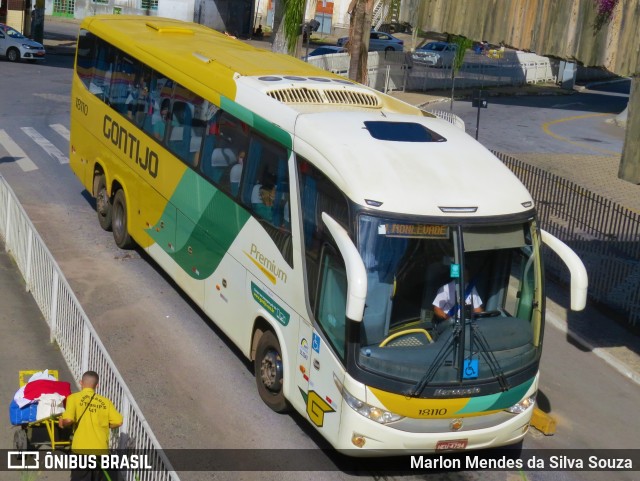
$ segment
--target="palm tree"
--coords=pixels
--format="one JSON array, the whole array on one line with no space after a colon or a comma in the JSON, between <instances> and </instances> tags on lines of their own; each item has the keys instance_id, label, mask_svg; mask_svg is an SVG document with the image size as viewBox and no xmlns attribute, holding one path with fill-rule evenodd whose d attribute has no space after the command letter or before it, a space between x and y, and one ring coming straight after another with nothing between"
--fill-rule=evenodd
<instances>
[{"instance_id":1,"label":"palm tree","mask_svg":"<svg viewBox=\"0 0 640 481\"><path fill-rule=\"evenodd\" d=\"M314 9L317 0L275 0L274 26L275 36L272 46L272 50L277 52L286 53L294 56L298 56L301 43L301 38L302 34L301 27L305 20L304 16L308 6Z\"/></svg>"},{"instance_id":2,"label":"palm tree","mask_svg":"<svg viewBox=\"0 0 640 481\"><path fill-rule=\"evenodd\" d=\"M352 0L348 10L350 14L350 31L349 40L347 47L350 57L349 78L360 83L365 83L367 80L367 69L369 38L369 32L371 28L374 0Z\"/></svg>"}]
</instances>

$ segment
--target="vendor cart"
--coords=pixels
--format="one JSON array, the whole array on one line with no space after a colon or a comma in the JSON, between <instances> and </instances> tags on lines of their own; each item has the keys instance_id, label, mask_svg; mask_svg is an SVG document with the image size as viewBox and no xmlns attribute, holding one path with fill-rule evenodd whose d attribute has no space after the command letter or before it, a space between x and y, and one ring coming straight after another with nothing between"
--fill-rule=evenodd
<instances>
[{"instance_id":1,"label":"vendor cart","mask_svg":"<svg viewBox=\"0 0 640 481\"><path fill-rule=\"evenodd\" d=\"M52 415L43 419L37 419L36 412L37 405L33 404L20 408L13 402L11 408L10 416L12 424L17 428L14 433L14 446L16 450L30 450L37 449L41 446L50 446L52 450L61 449L67 449L71 444L70 438L72 433L72 429L63 429L59 428L58 423L59 414ZM41 371L33 370L19 371L19 387L25 386L32 375ZM48 370L48 374L58 380L58 370Z\"/></svg>"}]
</instances>

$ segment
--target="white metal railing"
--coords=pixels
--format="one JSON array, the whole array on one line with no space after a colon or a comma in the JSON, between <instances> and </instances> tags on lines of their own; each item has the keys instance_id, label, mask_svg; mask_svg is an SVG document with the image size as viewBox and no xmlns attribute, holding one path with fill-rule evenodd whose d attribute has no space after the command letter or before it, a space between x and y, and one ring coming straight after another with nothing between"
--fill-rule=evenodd
<instances>
[{"instance_id":1,"label":"white metal railing","mask_svg":"<svg viewBox=\"0 0 640 481\"><path fill-rule=\"evenodd\" d=\"M118 436L112 436L110 444L113 449L145 450L156 470L124 473L126 480L149 481L180 481L128 388L98 336L59 267L22 207L15 194L2 176L0 176L0 237L4 240L5 248L13 257L26 282L26 289L30 291L50 329L51 342L56 342L74 378L78 379L86 370L94 370L100 374L100 384L99 393L109 398L123 415L124 421L118 432Z\"/></svg>"}]
</instances>

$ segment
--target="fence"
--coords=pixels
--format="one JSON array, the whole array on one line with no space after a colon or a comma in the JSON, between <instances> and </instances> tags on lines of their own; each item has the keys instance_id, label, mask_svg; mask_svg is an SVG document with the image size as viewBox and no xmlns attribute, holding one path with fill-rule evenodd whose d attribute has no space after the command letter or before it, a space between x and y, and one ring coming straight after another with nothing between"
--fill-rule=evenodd
<instances>
[{"instance_id":1,"label":"fence","mask_svg":"<svg viewBox=\"0 0 640 481\"><path fill-rule=\"evenodd\" d=\"M567 180L499 152L494 152L520 179L531 193L536 203L541 226L571 246L582 259L589 274L589 298L605 305L626 317L632 326L638 325L640 320L640 215L622 206L589 191ZM549 250L545 262L546 269L559 279L563 279L564 265Z\"/></svg>"},{"instance_id":2,"label":"fence","mask_svg":"<svg viewBox=\"0 0 640 481\"><path fill-rule=\"evenodd\" d=\"M83 372L90 368L100 373L100 393L111 399L116 407L123 415L124 420L117 437L111 436L110 445L115 449L143 450L156 470L123 473L126 480L151 481L179 481L178 477L168 461L137 404L71 289L57 264L6 181L0 175L0 235L4 240L6 250L11 253L25 280L27 289L31 292L50 329L50 338L57 343L75 379L79 379Z\"/></svg>"},{"instance_id":3,"label":"fence","mask_svg":"<svg viewBox=\"0 0 640 481\"><path fill-rule=\"evenodd\" d=\"M527 83L533 83L553 81L557 80L558 62L532 53L509 51L501 58L493 58L469 52L465 56L464 62L456 74L455 88L477 88L508 85L523 85ZM439 68L413 61L410 53L392 51L394 52L369 52L367 85L380 91L401 90L420 91L450 89L452 84L451 68L446 66ZM348 76L349 66L349 57L347 53L311 57L308 63L340 75Z\"/></svg>"}]
</instances>

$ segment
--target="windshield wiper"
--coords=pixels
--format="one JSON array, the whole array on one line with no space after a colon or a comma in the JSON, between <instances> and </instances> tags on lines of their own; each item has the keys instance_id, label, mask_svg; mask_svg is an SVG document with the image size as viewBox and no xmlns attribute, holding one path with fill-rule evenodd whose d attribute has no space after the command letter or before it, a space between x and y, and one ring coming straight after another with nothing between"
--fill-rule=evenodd
<instances>
[{"instance_id":1,"label":"windshield wiper","mask_svg":"<svg viewBox=\"0 0 640 481\"><path fill-rule=\"evenodd\" d=\"M479 327L476 321L472 319L471 323L471 334L472 338L471 343L471 352L475 344L479 349L480 353L485 360L493 375L498 381L503 392L506 391L510 388L499 362L495 356L486 338Z\"/></svg>"},{"instance_id":2,"label":"windshield wiper","mask_svg":"<svg viewBox=\"0 0 640 481\"><path fill-rule=\"evenodd\" d=\"M456 322L449 337L440 349L433 362L430 367L416 385L405 394L410 397L419 397L427 386L433 379L435 375L442 366L445 360L449 354L454 352L459 346L462 329L459 321Z\"/></svg>"}]
</instances>

